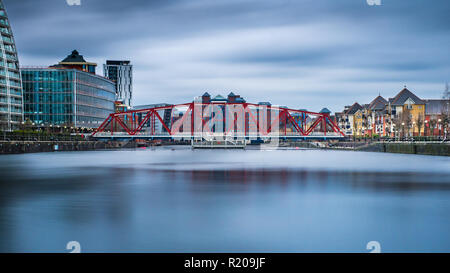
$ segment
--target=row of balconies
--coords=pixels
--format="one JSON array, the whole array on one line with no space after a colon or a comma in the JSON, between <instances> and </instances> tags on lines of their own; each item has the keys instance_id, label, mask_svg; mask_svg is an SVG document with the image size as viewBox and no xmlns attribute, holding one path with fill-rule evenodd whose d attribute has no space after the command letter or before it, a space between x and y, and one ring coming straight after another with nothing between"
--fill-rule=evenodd
<instances>
[{"instance_id":1,"label":"row of balconies","mask_svg":"<svg viewBox=\"0 0 450 273\"><path fill-rule=\"evenodd\" d=\"M8 61L15 62L18 60L15 52L6 52L6 58ZM3 60L4 58L4 56L2 52L0 50L0 56Z\"/></svg>"},{"instance_id":2,"label":"row of balconies","mask_svg":"<svg viewBox=\"0 0 450 273\"><path fill-rule=\"evenodd\" d=\"M22 92L19 90L14 89L10 89L10 91L9 95L14 96L22 97ZM7 94L7 92L5 88L0 86L0 95L5 94Z\"/></svg>"},{"instance_id":3,"label":"row of balconies","mask_svg":"<svg viewBox=\"0 0 450 273\"><path fill-rule=\"evenodd\" d=\"M9 27L9 23L7 19L5 18L0 18L0 25L6 26ZM3 10L2 10L3 12L5 11ZM6 18L6 13L5 16Z\"/></svg>"},{"instance_id":4,"label":"row of balconies","mask_svg":"<svg viewBox=\"0 0 450 273\"><path fill-rule=\"evenodd\" d=\"M2 34L2 38L3 42L5 42L10 44L14 44L14 42L12 38L7 36L3 36Z\"/></svg>"},{"instance_id":5,"label":"row of balconies","mask_svg":"<svg viewBox=\"0 0 450 273\"><path fill-rule=\"evenodd\" d=\"M20 74L18 72L12 71L7 70L9 71L7 71L8 73L5 72L5 70L0 67L0 76L6 77L7 74L8 76L8 77L18 80L20 80Z\"/></svg>"},{"instance_id":6,"label":"row of balconies","mask_svg":"<svg viewBox=\"0 0 450 273\"><path fill-rule=\"evenodd\" d=\"M16 88L18 89L20 93L19 95L22 95L20 91L20 90L22 87L20 83L20 82L11 81L10 79L9 84L9 86L12 88ZM7 84L6 79L0 77L0 87L2 86L6 86ZM11 92L14 93L16 92Z\"/></svg>"},{"instance_id":7,"label":"row of balconies","mask_svg":"<svg viewBox=\"0 0 450 273\"><path fill-rule=\"evenodd\" d=\"M5 66L9 69L17 71L19 70L17 64L17 62L12 60L7 60L6 65L5 64L3 56L0 55L0 65L1 67L5 67Z\"/></svg>"},{"instance_id":8,"label":"row of balconies","mask_svg":"<svg viewBox=\"0 0 450 273\"><path fill-rule=\"evenodd\" d=\"M1 107L0 105L0 112L7 113L18 114L22 114L23 112L21 106L20 108L18 107L11 107L11 111L9 113L9 108L7 107L3 107L5 106Z\"/></svg>"},{"instance_id":9,"label":"row of balconies","mask_svg":"<svg viewBox=\"0 0 450 273\"><path fill-rule=\"evenodd\" d=\"M11 97L9 100L10 103L16 105L22 105L22 100L20 99L16 99L18 98ZM0 103L4 104L8 104L8 98L6 97L0 96Z\"/></svg>"}]
</instances>

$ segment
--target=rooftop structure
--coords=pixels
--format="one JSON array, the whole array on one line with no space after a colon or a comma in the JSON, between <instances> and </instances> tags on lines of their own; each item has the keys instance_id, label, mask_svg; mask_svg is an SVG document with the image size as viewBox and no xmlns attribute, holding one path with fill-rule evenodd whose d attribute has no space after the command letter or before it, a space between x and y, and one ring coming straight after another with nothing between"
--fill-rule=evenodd
<instances>
[{"instance_id":1,"label":"rooftop structure","mask_svg":"<svg viewBox=\"0 0 450 273\"><path fill-rule=\"evenodd\" d=\"M409 101L413 104L425 104L423 100L422 100L409 90L406 87L401 91L393 98L388 101L394 106L402 106Z\"/></svg>"},{"instance_id":2,"label":"rooftop structure","mask_svg":"<svg viewBox=\"0 0 450 273\"><path fill-rule=\"evenodd\" d=\"M71 54L69 55L64 59L57 65L52 66L52 68L71 68L94 74L96 73L96 68L97 64L85 61L84 57L82 55L81 56L77 50L73 50Z\"/></svg>"}]
</instances>

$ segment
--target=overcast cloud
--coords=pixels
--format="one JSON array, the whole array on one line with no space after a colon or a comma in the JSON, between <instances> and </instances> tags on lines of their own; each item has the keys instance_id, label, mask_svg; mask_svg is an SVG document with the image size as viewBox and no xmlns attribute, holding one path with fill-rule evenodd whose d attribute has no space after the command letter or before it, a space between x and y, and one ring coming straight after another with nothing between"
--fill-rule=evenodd
<instances>
[{"instance_id":1,"label":"overcast cloud","mask_svg":"<svg viewBox=\"0 0 450 273\"><path fill-rule=\"evenodd\" d=\"M250 102L269 101L275 104L312 110L328 107L333 111L340 111L344 106L355 102L368 103L380 93L386 98L394 96L405 85L422 98L438 98L443 92L445 83L450 77L450 0L382 0L382 6L368 6L365 0L128 0L82 0L82 6L68 6L65 0L4 0L15 36L21 65L45 66L57 63L76 48L88 61L98 62L97 73L103 74L102 64L108 59L130 59L134 66L134 105L163 102L174 103L187 102L206 91L225 95L231 91L240 94Z\"/></svg>"}]
</instances>

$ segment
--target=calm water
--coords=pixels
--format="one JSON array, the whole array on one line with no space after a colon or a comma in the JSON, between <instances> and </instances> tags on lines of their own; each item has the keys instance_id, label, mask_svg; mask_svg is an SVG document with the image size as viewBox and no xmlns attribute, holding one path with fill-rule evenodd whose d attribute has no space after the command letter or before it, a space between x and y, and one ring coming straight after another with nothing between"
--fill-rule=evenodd
<instances>
[{"instance_id":1,"label":"calm water","mask_svg":"<svg viewBox=\"0 0 450 273\"><path fill-rule=\"evenodd\" d=\"M187 147L119 151L69 152L0 156L0 252L68 252L65 248L68 241L79 241L83 252L367 252L366 245L369 241L380 241L383 252L450 252L450 158L425 156L331 151L301 150L248 151L191 150Z\"/></svg>"}]
</instances>

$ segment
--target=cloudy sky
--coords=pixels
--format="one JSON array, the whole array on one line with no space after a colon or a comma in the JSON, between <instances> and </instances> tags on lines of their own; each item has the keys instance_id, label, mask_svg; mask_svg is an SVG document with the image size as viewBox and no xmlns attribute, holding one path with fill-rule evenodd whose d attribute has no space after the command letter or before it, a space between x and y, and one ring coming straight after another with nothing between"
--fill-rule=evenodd
<instances>
[{"instance_id":1,"label":"cloudy sky","mask_svg":"<svg viewBox=\"0 0 450 273\"><path fill-rule=\"evenodd\" d=\"M68 6L65 0L4 0L15 36L21 64L43 66L55 64L76 48L89 61L98 62L97 73L103 74L102 65L106 59L130 59L134 65L134 105L164 102L173 103L184 103L205 92L226 94L232 91L241 95L251 102L268 101L278 105L319 110L325 106L336 112L352 102L368 103L380 93L387 98L392 97L406 85L419 96L425 98L439 98L444 91L445 82L450 81L450 0L382 0L382 6L369 6L365 0L122 0L81 0L81 6Z\"/></svg>"}]
</instances>

